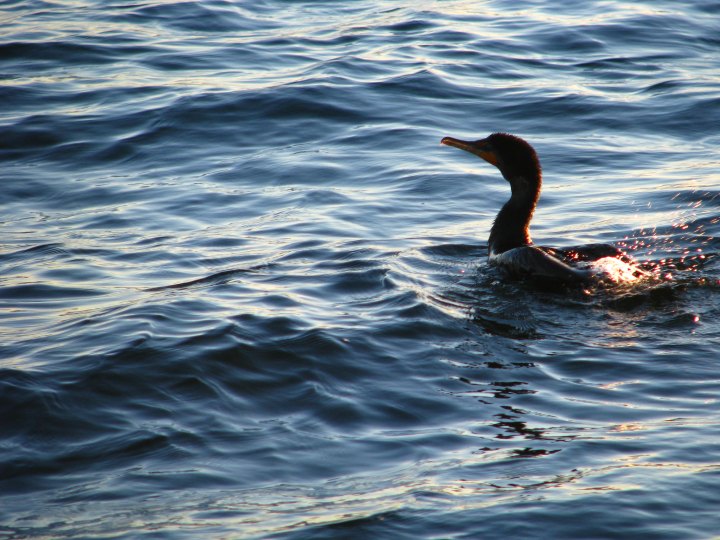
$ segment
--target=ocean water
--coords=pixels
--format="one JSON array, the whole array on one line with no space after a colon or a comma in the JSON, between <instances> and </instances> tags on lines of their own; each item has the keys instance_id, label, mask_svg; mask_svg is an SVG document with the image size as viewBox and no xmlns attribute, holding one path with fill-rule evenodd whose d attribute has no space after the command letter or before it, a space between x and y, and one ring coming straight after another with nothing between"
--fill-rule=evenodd
<instances>
[{"instance_id":1,"label":"ocean water","mask_svg":"<svg viewBox=\"0 0 720 540\"><path fill-rule=\"evenodd\" d=\"M251 1L5 0L0 11L0 539L68 538L371 538L706 539L720 536L720 7L717 2L583 0L570 3L449 0L263 0ZM603 242L622 248L655 276L637 283L585 290L546 290L504 278L486 263L488 231L510 188L495 169L471 155L438 144L442 136L478 139L498 130L520 135L536 146L544 169L544 189L532 227L535 242L560 247Z\"/></svg>"}]
</instances>

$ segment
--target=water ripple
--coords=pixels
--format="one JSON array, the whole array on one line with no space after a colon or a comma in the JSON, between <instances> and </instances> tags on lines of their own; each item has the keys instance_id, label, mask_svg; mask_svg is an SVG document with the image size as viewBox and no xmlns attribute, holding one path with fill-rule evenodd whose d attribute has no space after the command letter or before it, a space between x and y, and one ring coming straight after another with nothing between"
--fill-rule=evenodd
<instances>
[{"instance_id":1,"label":"water ripple","mask_svg":"<svg viewBox=\"0 0 720 540\"><path fill-rule=\"evenodd\" d=\"M308 537L599 537L705 538L717 532L716 353L719 344L718 83L712 58L718 47L714 3L583 2L562 9L529 0L510 6L497 2L276 2L31 2L5 2L0 105L3 227L0 249L0 409L3 420L1 529L12 538L181 536ZM605 242L621 248L653 278L589 290L546 290L506 279L486 262L487 234L510 189L495 169L472 156L449 153L437 144L444 134L475 139L496 131L514 132L533 142L543 163L544 189L533 223L534 240L558 248Z\"/></svg>"}]
</instances>

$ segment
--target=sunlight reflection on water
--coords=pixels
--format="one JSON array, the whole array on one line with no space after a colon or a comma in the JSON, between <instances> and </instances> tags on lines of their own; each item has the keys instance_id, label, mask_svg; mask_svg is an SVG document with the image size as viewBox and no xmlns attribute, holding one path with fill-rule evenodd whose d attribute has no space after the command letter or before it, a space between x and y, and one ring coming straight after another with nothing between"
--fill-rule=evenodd
<instances>
[{"instance_id":1,"label":"sunlight reflection on water","mask_svg":"<svg viewBox=\"0 0 720 540\"><path fill-rule=\"evenodd\" d=\"M704 538L716 534L718 501L717 357L720 335L717 96L715 4L583 1L562 7L538 2L405 1L309 2L161 1L129 4L88 1L6 3L2 87L0 302L0 413L3 419L0 527L15 538L161 536L165 537L392 538ZM636 268L616 258L598 263L618 284L586 291L547 291L503 278L487 262L487 233L510 188L496 171L442 151L436 143L446 132L475 139L496 131L516 132L539 150L546 182L533 225L535 242L560 249L598 243L620 248L654 278L632 280Z\"/></svg>"}]
</instances>

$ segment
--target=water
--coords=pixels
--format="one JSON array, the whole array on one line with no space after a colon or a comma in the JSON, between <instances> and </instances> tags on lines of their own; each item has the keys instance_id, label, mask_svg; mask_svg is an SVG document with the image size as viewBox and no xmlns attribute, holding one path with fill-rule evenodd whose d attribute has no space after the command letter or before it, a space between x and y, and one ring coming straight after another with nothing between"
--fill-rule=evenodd
<instances>
[{"instance_id":1,"label":"water","mask_svg":"<svg viewBox=\"0 0 720 540\"><path fill-rule=\"evenodd\" d=\"M547 2L407 1L26 1L1 4L0 85L2 235L0 239L0 538L711 538L720 531L720 375L720 267L720 142L719 17L718 3L584 1L560 8ZM657 279L592 291L547 291L503 279L486 262L487 233L509 189L495 169L468 154L438 145L442 135L477 139L497 130L516 133L537 147L544 169L544 190L532 228L535 241L552 247L604 242L621 247L654 272Z\"/></svg>"}]
</instances>

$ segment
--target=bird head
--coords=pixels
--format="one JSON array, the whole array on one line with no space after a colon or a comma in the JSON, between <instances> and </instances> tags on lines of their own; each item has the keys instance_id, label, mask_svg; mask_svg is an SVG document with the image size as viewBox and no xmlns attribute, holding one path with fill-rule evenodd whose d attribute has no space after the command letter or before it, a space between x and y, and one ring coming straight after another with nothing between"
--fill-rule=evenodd
<instances>
[{"instance_id":1,"label":"bird head","mask_svg":"<svg viewBox=\"0 0 720 540\"><path fill-rule=\"evenodd\" d=\"M486 138L474 141L466 141L450 137L445 137L441 140L442 144L462 149L478 156L498 168L506 180L512 183L516 179L523 179L531 182L536 179L540 180L540 164L536 153L530 144L518 137L504 133L494 133Z\"/></svg>"}]
</instances>

